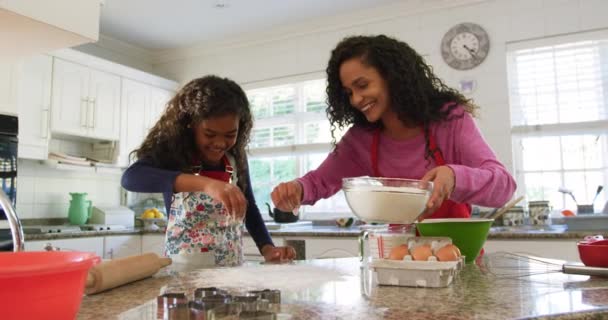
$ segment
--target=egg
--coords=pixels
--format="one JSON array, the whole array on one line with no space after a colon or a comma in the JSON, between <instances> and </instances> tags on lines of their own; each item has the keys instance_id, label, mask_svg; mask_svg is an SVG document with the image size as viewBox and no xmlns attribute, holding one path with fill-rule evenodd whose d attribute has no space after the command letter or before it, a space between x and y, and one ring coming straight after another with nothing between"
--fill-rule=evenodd
<instances>
[{"instance_id":1,"label":"egg","mask_svg":"<svg viewBox=\"0 0 608 320\"><path fill-rule=\"evenodd\" d=\"M427 244L425 244L417 247L411 250L411 254L414 260L417 261L427 261L430 256L431 258L432 254L431 246Z\"/></svg>"},{"instance_id":2,"label":"egg","mask_svg":"<svg viewBox=\"0 0 608 320\"><path fill-rule=\"evenodd\" d=\"M393 248L390 253L388 259L395 260L403 260L404 257L409 254L408 248L406 244L402 244Z\"/></svg>"},{"instance_id":3,"label":"egg","mask_svg":"<svg viewBox=\"0 0 608 320\"><path fill-rule=\"evenodd\" d=\"M435 252L435 255L439 261L457 261L461 255L460 250L456 246L452 244L448 244L441 248Z\"/></svg>"}]
</instances>

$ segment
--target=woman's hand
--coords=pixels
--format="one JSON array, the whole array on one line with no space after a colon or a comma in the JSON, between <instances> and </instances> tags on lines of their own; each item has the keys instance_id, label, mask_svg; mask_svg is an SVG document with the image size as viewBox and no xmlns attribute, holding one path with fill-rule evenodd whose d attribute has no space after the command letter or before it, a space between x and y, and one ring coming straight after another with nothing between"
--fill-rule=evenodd
<instances>
[{"instance_id":1,"label":"woman's hand","mask_svg":"<svg viewBox=\"0 0 608 320\"><path fill-rule=\"evenodd\" d=\"M242 220L245 215L247 207L247 201L241 190L236 186L226 182L206 177L198 177L203 179L201 191L207 194L217 201L221 202L224 206L228 213L237 219Z\"/></svg>"},{"instance_id":2,"label":"woman's hand","mask_svg":"<svg viewBox=\"0 0 608 320\"><path fill-rule=\"evenodd\" d=\"M263 255L266 262L275 262L290 261L296 258L296 252L294 248L290 246L278 247L271 245L267 244L261 250Z\"/></svg>"},{"instance_id":3,"label":"woman's hand","mask_svg":"<svg viewBox=\"0 0 608 320\"><path fill-rule=\"evenodd\" d=\"M292 181L281 183L272 190L271 197L275 207L282 211L287 212L292 212L300 207L303 194L303 188L300 182L296 180L292 180Z\"/></svg>"},{"instance_id":4,"label":"woman's hand","mask_svg":"<svg viewBox=\"0 0 608 320\"><path fill-rule=\"evenodd\" d=\"M443 201L449 199L452 192L455 186L455 175L452 169L447 166L439 166L427 172L421 180L424 182L433 181L433 191L427 203L425 212L421 215L420 221L425 217L430 215L438 209L442 205Z\"/></svg>"}]
</instances>

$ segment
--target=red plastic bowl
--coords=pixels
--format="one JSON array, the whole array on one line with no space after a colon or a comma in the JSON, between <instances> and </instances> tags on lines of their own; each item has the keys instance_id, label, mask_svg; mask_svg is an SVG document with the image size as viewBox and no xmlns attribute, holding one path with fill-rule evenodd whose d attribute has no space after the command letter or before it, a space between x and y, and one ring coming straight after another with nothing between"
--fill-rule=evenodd
<instances>
[{"instance_id":1,"label":"red plastic bowl","mask_svg":"<svg viewBox=\"0 0 608 320\"><path fill-rule=\"evenodd\" d=\"M581 261L587 266L596 267L603 267L608 268L608 240L598 240L600 241L586 242L579 242L577 245Z\"/></svg>"},{"instance_id":2,"label":"red plastic bowl","mask_svg":"<svg viewBox=\"0 0 608 320\"><path fill-rule=\"evenodd\" d=\"M88 270L95 264L100 263L100 258L93 253L81 252L67 252L56 251L52 252L6 252L0 253L0 307L2 319L75 319L81 303Z\"/></svg>"}]
</instances>

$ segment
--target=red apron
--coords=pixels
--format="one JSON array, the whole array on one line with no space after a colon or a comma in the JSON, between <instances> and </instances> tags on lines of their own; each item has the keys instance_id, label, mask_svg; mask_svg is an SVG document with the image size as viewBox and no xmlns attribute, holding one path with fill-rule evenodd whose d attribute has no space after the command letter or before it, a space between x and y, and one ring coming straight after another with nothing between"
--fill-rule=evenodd
<instances>
[{"instance_id":1,"label":"red apron","mask_svg":"<svg viewBox=\"0 0 608 320\"><path fill-rule=\"evenodd\" d=\"M471 205L464 203L458 203L448 199L445 199L439 209L426 219L449 218L467 218L471 216ZM382 177L382 176L378 168L378 147L380 136L380 131L378 128L374 133L371 149L371 159L373 171L375 177ZM441 166L446 164L445 160L442 155L441 150L437 147L435 138L429 130L427 134L429 138L429 146L433 156L433 158L437 166Z\"/></svg>"},{"instance_id":2,"label":"red apron","mask_svg":"<svg viewBox=\"0 0 608 320\"><path fill-rule=\"evenodd\" d=\"M194 174L207 177L225 182L230 183L232 176L234 170L229 161L226 155L222 156L222 160L225 166L225 171L211 171L203 170L202 165L194 166Z\"/></svg>"}]
</instances>

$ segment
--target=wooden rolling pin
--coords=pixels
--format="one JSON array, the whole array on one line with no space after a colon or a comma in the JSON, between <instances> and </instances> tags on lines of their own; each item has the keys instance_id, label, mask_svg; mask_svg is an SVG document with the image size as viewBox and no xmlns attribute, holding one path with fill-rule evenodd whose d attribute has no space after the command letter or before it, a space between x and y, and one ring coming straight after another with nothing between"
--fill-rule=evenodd
<instances>
[{"instance_id":1,"label":"wooden rolling pin","mask_svg":"<svg viewBox=\"0 0 608 320\"><path fill-rule=\"evenodd\" d=\"M173 261L169 258L162 258L154 253L147 253L145 254L115 259L110 261L104 262L93 267L89 270L85 286L85 294L93 294L101 292L132 282L152 276L156 273L163 267L170 265Z\"/></svg>"}]
</instances>

